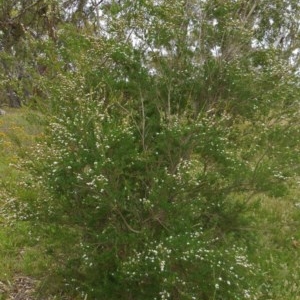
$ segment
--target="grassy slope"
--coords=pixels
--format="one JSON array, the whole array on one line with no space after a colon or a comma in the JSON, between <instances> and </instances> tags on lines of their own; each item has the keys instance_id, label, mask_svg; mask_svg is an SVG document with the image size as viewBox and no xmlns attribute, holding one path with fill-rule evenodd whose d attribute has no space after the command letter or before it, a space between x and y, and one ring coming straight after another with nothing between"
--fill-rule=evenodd
<instances>
[{"instance_id":1,"label":"grassy slope","mask_svg":"<svg viewBox=\"0 0 300 300\"><path fill-rule=\"evenodd\" d=\"M35 137L41 133L39 126L31 124L30 120L35 115L24 109L7 109L7 114L0 117L0 224L1 222L0 232L0 299L6 299L10 292L14 288L14 280L20 276L33 276L41 273L44 268L46 263L43 259L42 255L38 252L39 245L30 238L30 225L23 221L15 221L15 214L13 209L17 199L25 197L32 197L36 195L36 191L21 184L22 179L26 178L27 174L23 171L20 163L27 150L34 143Z\"/></svg>"},{"instance_id":2,"label":"grassy slope","mask_svg":"<svg viewBox=\"0 0 300 300\"><path fill-rule=\"evenodd\" d=\"M253 212L253 222L255 222L255 228L260 241L260 244L256 251L256 258L261 266L264 273L262 277L265 285L270 285L270 295L268 299L300 300L300 205L298 208L299 198L299 192L295 186L294 188L291 188L290 195L283 198L277 198L277 199L265 197L261 198L261 208L257 211Z\"/></svg>"},{"instance_id":3,"label":"grassy slope","mask_svg":"<svg viewBox=\"0 0 300 300\"><path fill-rule=\"evenodd\" d=\"M53 263L42 249L47 249L47 241L32 239L30 233L31 229L30 225L24 221L14 221L13 212L9 208L15 199L21 199L25 197L36 197L38 192L33 188L18 184L27 176L19 163L28 148L34 143L34 138L41 133L40 127L32 124L27 120L35 116L27 110L10 110L6 115L0 117L0 249L0 299L7 299L10 287L15 277L21 274L41 280L46 276ZM295 300L300 299L300 201L299 193L296 186L291 188L291 194L283 199L276 199L263 196L260 200L261 206L249 212L253 222L253 227L244 230L252 230L258 238L260 245L253 247L252 257L262 267L262 290L268 285L270 289L269 296L263 299L286 300ZM63 299L58 296L50 299ZM57 284L54 279L53 285Z\"/></svg>"}]
</instances>

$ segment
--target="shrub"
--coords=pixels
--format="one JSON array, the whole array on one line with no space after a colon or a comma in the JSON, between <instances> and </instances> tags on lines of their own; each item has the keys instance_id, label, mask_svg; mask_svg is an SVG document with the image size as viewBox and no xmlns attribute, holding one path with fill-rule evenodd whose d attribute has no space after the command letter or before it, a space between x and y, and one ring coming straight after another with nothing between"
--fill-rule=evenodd
<instances>
[{"instance_id":1,"label":"shrub","mask_svg":"<svg viewBox=\"0 0 300 300\"><path fill-rule=\"evenodd\" d=\"M184 118L175 118L161 124L159 131L143 133L136 120L115 103L105 107L104 103L87 98L72 100L72 107L66 99L59 115L52 117L46 140L37 146L38 156L35 160L33 170L47 189L44 198L32 204L31 209L38 212L38 224L56 222L52 225L54 234L62 235L62 231L70 236L63 264L66 284L75 287L85 295L96 298L114 299L119 296L125 299L137 298L154 299L255 299L255 291L247 284L253 275L253 266L247 262L244 248L229 245L223 238L225 234L237 232L244 204L232 200L234 192L250 182L250 168L234 153L236 146L231 132L224 125L229 119L225 116L202 117L194 122ZM240 174L243 170L245 178L241 181Z\"/></svg>"}]
</instances>

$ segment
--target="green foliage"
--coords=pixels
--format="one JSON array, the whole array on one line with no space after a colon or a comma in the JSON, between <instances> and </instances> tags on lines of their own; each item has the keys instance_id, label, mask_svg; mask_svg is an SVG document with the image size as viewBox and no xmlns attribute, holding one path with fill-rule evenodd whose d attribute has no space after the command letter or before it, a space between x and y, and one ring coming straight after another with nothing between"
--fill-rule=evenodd
<instances>
[{"instance_id":1,"label":"green foliage","mask_svg":"<svg viewBox=\"0 0 300 300\"><path fill-rule=\"evenodd\" d=\"M17 186L11 211L15 212L16 218L33 224L33 239L45 239L44 255L51 258L52 268L56 269L57 289L64 289L74 297L102 299L250 299L268 297L270 285L259 286L260 275L269 265L253 257L254 248L261 240L250 230L251 214L256 209L251 201L255 195L274 197L284 196L292 179L299 175L299 88L297 71L297 56L292 50L294 45L290 37L280 45L276 43L276 37L285 27L291 29L295 21L288 23L281 15L282 5L264 1L260 4L241 1L161 1L157 3L149 1L106 2L98 9L96 4L78 1L71 10L69 1L60 6L67 22L57 22L41 31L49 37L42 40L34 38L27 29L11 51L0 56L15 76L1 84L3 89L12 88L19 96L25 86L30 92L32 105L46 110L46 133L28 155L27 167L32 172ZM16 130L0 137L3 142L9 135L10 141L22 146L22 139ZM19 81L15 59L25 57L22 67L26 75ZM33 256L29 253L25 265L28 270ZM53 21L59 18L51 1ZM41 21L51 20L50 15L40 16ZM272 8L271 17L266 16L266 8ZM287 13L296 8L292 0ZM30 16L32 12L26 8L23 15ZM8 182L6 188L12 190L15 186Z\"/></svg>"},{"instance_id":2,"label":"green foliage","mask_svg":"<svg viewBox=\"0 0 300 300\"><path fill-rule=\"evenodd\" d=\"M133 256L129 257L122 265L121 272L124 282L122 287L127 299L139 294L146 299L154 299L158 296L161 299L242 299L255 298L256 296L252 286L242 277L246 274L250 281L253 266L251 266L244 255L244 249L234 246L221 249L216 240L208 241L201 231L192 230L194 232L186 232L173 236L166 237L158 242L152 241L145 245L145 249L141 251L136 250Z\"/></svg>"},{"instance_id":3,"label":"green foliage","mask_svg":"<svg viewBox=\"0 0 300 300\"><path fill-rule=\"evenodd\" d=\"M98 298L110 294L112 299L121 296L125 299L135 297L185 298L189 299L205 297L211 300L222 295L223 299L241 299L255 296L255 279L247 286L255 268L248 263L242 248L229 246L224 236L235 237L240 244L251 236L241 236L239 230L244 212L248 208L247 201L234 200L235 193L277 192L283 178L274 172L275 156L264 159L263 146L268 152L268 142L275 141L269 127L259 134L251 128L239 128L245 125L233 124L230 115L200 115L197 120L174 117L165 122L161 119L159 132L141 131L143 118L131 114L113 98L108 106L98 100L100 95L91 93L79 98L60 100L61 108L57 115L51 118L47 139L36 148L39 155L34 164L34 170L51 196L38 201L38 219L43 222L54 221L67 232L76 227L73 250L64 266L67 283L76 286L82 293ZM247 148L240 145L246 145L250 134L257 139L257 145ZM166 270L160 271L162 261L166 264ZM249 130L246 138L240 133ZM243 262L238 261L242 256Z\"/></svg>"}]
</instances>

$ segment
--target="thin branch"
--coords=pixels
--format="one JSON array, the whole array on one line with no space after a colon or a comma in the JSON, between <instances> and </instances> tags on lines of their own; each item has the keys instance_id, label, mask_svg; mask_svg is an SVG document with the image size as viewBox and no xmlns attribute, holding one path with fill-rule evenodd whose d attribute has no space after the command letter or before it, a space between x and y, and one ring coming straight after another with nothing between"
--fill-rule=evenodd
<instances>
[{"instance_id":1,"label":"thin branch","mask_svg":"<svg viewBox=\"0 0 300 300\"><path fill-rule=\"evenodd\" d=\"M128 230L134 233L138 233L137 234L141 233L141 231L136 230L131 227L127 222L121 211L117 208L116 209L116 210L119 215L123 221Z\"/></svg>"},{"instance_id":2,"label":"thin branch","mask_svg":"<svg viewBox=\"0 0 300 300\"><path fill-rule=\"evenodd\" d=\"M145 138L146 118L145 114L144 99L142 95L142 92L140 91L141 106L142 112L142 133L141 131L142 143L143 148L144 152L146 150L145 147Z\"/></svg>"},{"instance_id":3,"label":"thin branch","mask_svg":"<svg viewBox=\"0 0 300 300\"><path fill-rule=\"evenodd\" d=\"M252 7L246 17L244 21L244 25L246 23L253 13L257 5L257 1L255 1Z\"/></svg>"}]
</instances>

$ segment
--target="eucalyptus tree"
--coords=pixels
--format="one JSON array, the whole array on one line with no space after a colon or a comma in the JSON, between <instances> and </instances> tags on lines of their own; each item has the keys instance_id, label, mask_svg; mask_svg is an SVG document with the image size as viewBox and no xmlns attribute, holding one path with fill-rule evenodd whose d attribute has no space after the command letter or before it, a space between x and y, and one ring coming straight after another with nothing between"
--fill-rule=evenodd
<instances>
[{"instance_id":1,"label":"eucalyptus tree","mask_svg":"<svg viewBox=\"0 0 300 300\"><path fill-rule=\"evenodd\" d=\"M56 26L58 22L56 11L55 1L2 1L0 5L0 19L1 41L1 58L2 80L1 86L2 90L2 100L13 106L20 106L21 102L25 102L34 92L34 87L32 83L35 73L39 72L36 62L39 51L32 42L47 38L55 40Z\"/></svg>"},{"instance_id":2,"label":"eucalyptus tree","mask_svg":"<svg viewBox=\"0 0 300 300\"><path fill-rule=\"evenodd\" d=\"M93 2L89 7L88 1L61 1L53 0L49 1L39 0L11 0L0 2L0 34L2 79L1 88L1 102L5 102L11 106L20 106L22 102L29 104L31 99L33 103L42 98L44 103L47 93L43 89L38 82L45 76L49 75L54 76L55 64L59 63L60 58L57 54L57 50L59 46L58 34L59 30L70 24L76 28L92 28L92 17L95 9L99 4ZM52 57L53 65L44 63L47 58Z\"/></svg>"}]
</instances>

